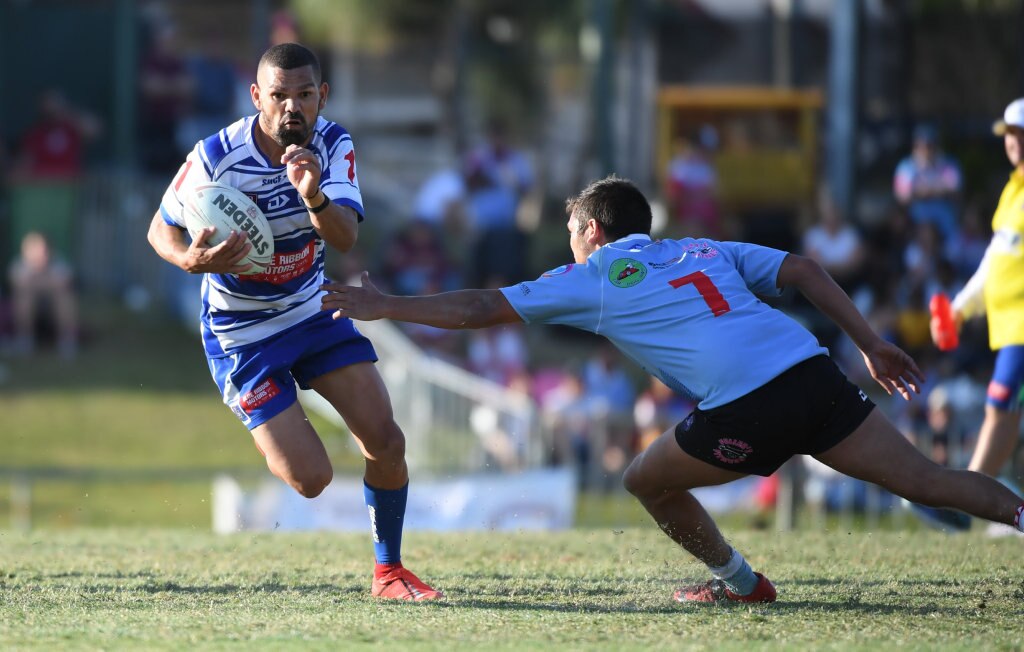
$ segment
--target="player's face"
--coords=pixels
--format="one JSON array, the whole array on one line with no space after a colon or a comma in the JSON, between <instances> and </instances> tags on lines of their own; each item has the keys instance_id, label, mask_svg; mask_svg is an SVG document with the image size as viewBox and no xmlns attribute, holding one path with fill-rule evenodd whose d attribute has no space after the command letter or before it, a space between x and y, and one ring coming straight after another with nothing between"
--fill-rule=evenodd
<instances>
[{"instance_id":1,"label":"player's face","mask_svg":"<svg viewBox=\"0 0 1024 652\"><path fill-rule=\"evenodd\" d=\"M326 101L328 90L326 82L317 85L311 65L287 70L269 66L264 66L258 70L257 81L251 88L253 103L260 112L260 125L263 131L274 140L276 144L283 148L293 144L304 145L309 142L318 116Z\"/></svg>"},{"instance_id":2,"label":"player's face","mask_svg":"<svg viewBox=\"0 0 1024 652\"><path fill-rule=\"evenodd\" d=\"M1007 156L1011 164L1015 167L1020 166L1024 157L1024 129L1012 126L1008 126L1004 135L1004 145Z\"/></svg>"}]
</instances>

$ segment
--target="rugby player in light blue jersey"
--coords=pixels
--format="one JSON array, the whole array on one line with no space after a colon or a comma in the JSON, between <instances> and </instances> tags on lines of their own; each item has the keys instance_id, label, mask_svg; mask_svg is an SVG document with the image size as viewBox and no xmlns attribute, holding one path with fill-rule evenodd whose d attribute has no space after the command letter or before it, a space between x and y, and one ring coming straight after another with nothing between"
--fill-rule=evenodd
<instances>
[{"instance_id":1,"label":"rugby player in light blue jersey","mask_svg":"<svg viewBox=\"0 0 1024 652\"><path fill-rule=\"evenodd\" d=\"M408 488L404 435L395 422L388 393L373 363L378 359L372 345L348 320L334 320L320 311L326 245L344 253L354 246L363 212L351 136L342 127L319 116L330 90L311 51L297 44L281 44L268 49L261 58L250 96L259 114L238 121L196 144L167 190L149 229L149 241L161 257L191 274L203 274L201 320L204 346L211 371L226 403L250 431L270 470L306 498L318 496L332 480L333 470L325 448L297 400L296 384L317 391L338 411L357 440L365 458L364 493L370 515L376 561L371 593L378 597L418 601L442 597L401 565L401 540ZM184 195L196 184L212 181L228 184L251 196L266 216L274 236L274 260L261 274L238 276L249 266L239 264L251 247L244 232L234 232L222 243L209 247L210 227L188 244L182 212Z\"/></svg>"},{"instance_id":2,"label":"rugby player in light blue jersey","mask_svg":"<svg viewBox=\"0 0 1024 652\"><path fill-rule=\"evenodd\" d=\"M687 418L652 443L626 470L624 482L666 534L709 567L713 580L678 589L673 596L680 602L773 602L776 588L728 544L690 489L727 483L750 474L768 476L796 453L810 455L840 472L876 484L918 503L956 509L1021 529L1022 499L1004 486L981 473L952 470L934 464L908 442L862 392L845 378L810 332L784 314L760 301L756 295L773 296L789 285L796 288L846 332L858 346L874 379L891 395L895 391L908 400L918 391L922 373L908 355L874 333L843 291L816 262L800 256L755 245L704 239L651 240L651 210L643 194L628 181L612 177L594 183L567 202L569 240L575 262L546 273L537 280L495 290L465 290L422 297L398 297L380 294L364 272L362 287L328 284L322 307L340 319L395 319L446 328L478 328L523 321L567 325L605 336L637 364L678 392L693 396L699 404Z\"/></svg>"}]
</instances>

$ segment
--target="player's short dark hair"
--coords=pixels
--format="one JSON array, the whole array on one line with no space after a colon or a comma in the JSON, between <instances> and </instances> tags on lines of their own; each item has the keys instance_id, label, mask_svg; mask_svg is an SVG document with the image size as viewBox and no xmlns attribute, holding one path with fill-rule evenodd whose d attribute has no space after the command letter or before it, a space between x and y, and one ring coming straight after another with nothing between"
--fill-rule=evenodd
<instances>
[{"instance_id":1,"label":"player's short dark hair","mask_svg":"<svg viewBox=\"0 0 1024 652\"><path fill-rule=\"evenodd\" d=\"M566 203L566 212L570 217L575 210L581 227L590 219L595 219L602 227L610 242L630 234L637 233L650 234L652 223L651 206L643 194L631 181L612 175L594 182L578 194L568 199Z\"/></svg>"},{"instance_id":2,"label":"player's short dark hair","mask_svg":"<svg viewBox=\"0 0 1024 652\"><path fill-rule=\"evenodd\" d=\"M321 81L321 69L318 59L314 53L307 48L297 43L284 43L270 47L263 53L258 65L258 69L268 65L283 70L289 70L311 65L315 83L319 85Z\"/></svg>"}]
</instances>

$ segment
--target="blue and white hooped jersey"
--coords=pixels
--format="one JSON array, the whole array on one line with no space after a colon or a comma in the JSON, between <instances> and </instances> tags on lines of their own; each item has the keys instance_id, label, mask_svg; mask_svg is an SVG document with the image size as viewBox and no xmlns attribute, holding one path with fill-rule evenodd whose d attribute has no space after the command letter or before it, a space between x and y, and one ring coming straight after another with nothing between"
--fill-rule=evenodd
<instances>
[{"instance_id":1,"label":"blue and white hooped jersey","mask_svg":"<svg viewBox=\"0 0 1024 652\"><path fill-rule=\"evenodd\" d=\"M165 223L184 228L182 196L195 184L214 181L235 187L253 199L268 219L275 241L274 262L262 274L242 276L205 273L202 286L202 322L204 345L208 356L220 356L242 347L253 344L316 315L320 310L320 287L324 281L325 244L313 227L306 207L287 177L285 166L268 159L255 143L254 132L259 115L244 118L196 144L163 196L160 210ZM320 186L325 195L336 203L353 208L362 220L363 208L356 172L354 149L351 136L340 126L319 116L309 148L319 159L322 171Z\"/></svg>"},{"instance_id":2,"label":"blue and white hooped jersey","mask_svg":"<svg viewBox=\"0 0 1024 652\"><path fill-rule=\"evenodd\" d=\"M811 333L785 314L760 301L755 295L778 296L777 275L787 252L745 243L692 239L652 241L647 235L635 234L598 248L583 265L571 264L549 271L536 280L500 289L525 322L562 324L603 335L644 369L678 393L697 399L702 410L722 406L760 387L801 361L827 352Z\"/></svg>"}]
</instances>

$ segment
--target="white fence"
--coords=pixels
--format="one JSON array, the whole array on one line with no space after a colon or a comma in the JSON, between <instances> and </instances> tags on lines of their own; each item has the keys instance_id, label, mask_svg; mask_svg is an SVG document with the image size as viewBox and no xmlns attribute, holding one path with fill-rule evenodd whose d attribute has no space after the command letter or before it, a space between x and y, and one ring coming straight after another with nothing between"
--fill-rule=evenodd
<instances>
[{"instance_id":1,"label":"white fence","mask_svg":"<svg viewBox=\"0 0 1024 652\"><path fill-rule=\"evenodd\" d=\"M396 420L406 435L408 464L411 468L432 473L475 472L491 469L508 471L536 468L544 464L552 443L550 433L542 425L536 406L530 397L506 388L442 360L428 356L391 322L383 320L372 322L358 322L357 326L374 344L380 358L378 365L392 399ZM338 425L344 424L332 407L314 391L304 391L299 396L304 406Z\"/></svg>"}]
</instances>

